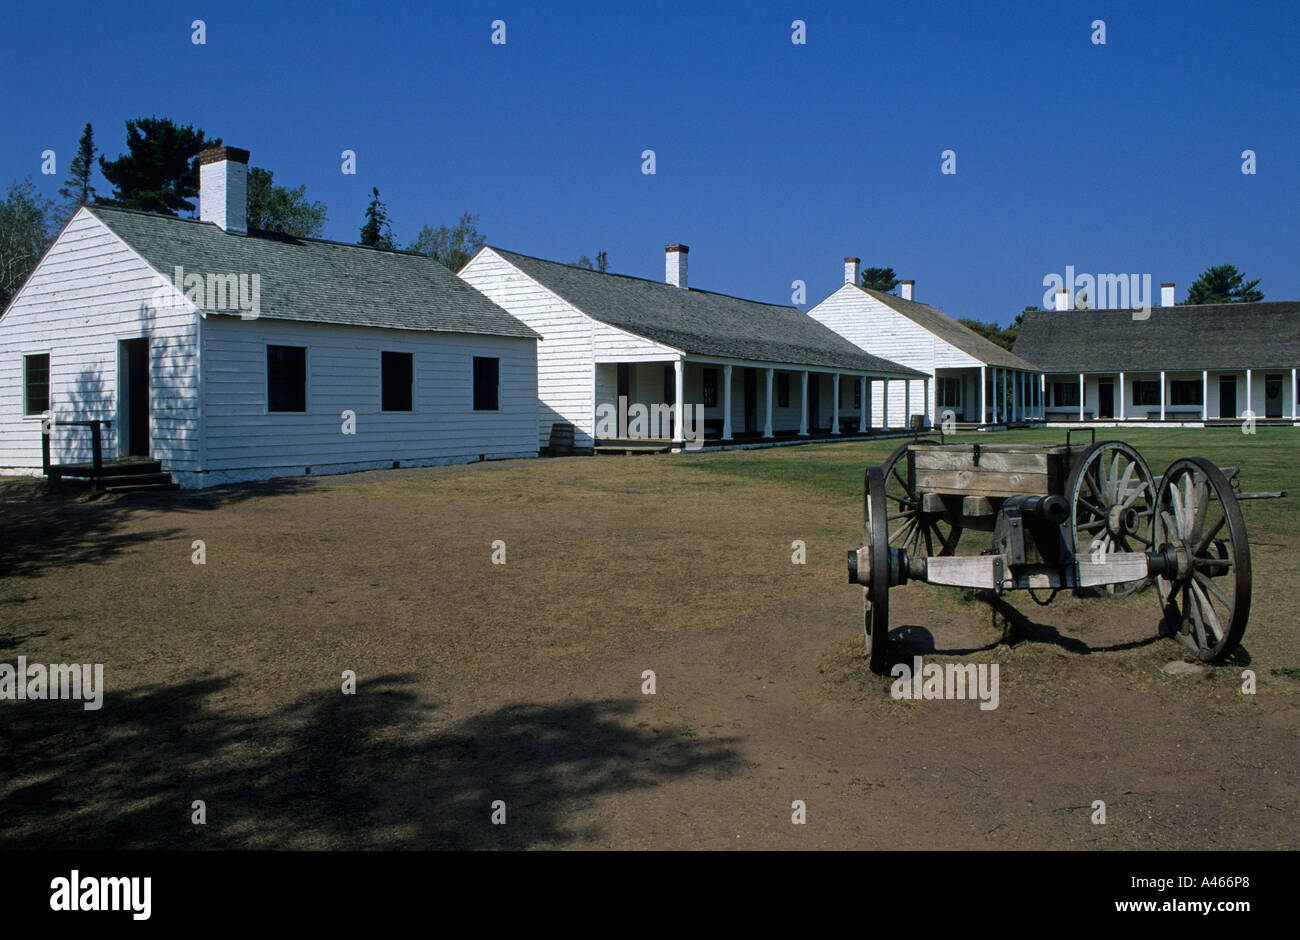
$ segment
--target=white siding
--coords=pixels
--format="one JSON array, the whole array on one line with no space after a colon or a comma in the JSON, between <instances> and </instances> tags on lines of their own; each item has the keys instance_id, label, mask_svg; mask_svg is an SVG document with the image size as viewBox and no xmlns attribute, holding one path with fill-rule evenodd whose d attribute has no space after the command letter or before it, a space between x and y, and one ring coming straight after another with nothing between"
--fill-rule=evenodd
<instances>
[{"instance_id":1,"label":"white siding","mask_svg":"<svg viewBox=\"0 0 1300 940\"><path fill-rule=\"evenodd\" d=\"M203 324L207 439L205 473L197 485L304 473L339 472L392 466L394 461L411 466L537 455L535 340L516 338L343 326L211 316ZM307 410L303 414L267 412L266 346L270 344L307 347ZM413 353L413 411L397 413L381 411L381 352ZM476 355L500 358L499 411L473 410L473 359ZM355 434L344 434L344 411L355 412Z\"/></svg>"},{"instance_id":2,"label":"white siding","mask_svg":"<svg viewBox=\"0 0 1300 940\"><path fill-rule=\"evenodd\" d=\"M565 421L575 426L575 444L589 447L593 442L596 401L616 402L616 373L613 367L600 370L600 386L598 390L596 362L667 360L678 357L679 352L597 321L573 307L488 248L483 250L459 273L462 278L544 337L537 345L538 446L546 446L553 422Z\"/></svg>"},{"instance_id":3,"label":"white siding","mask_svg":"<svg viewBox=\"0 0 1300 940\"><path fill-rule=\"evenodd\" d=\"M912 320L847 283L809 311L808 315L873 355L923 371L931 376L928 407L930 415L935 415L935 384L933 377L937 368L979 367L979 360L931 333ZM904 405L905 397L903 380L890 381L889 417L891 426L905 426ZM884 412L881 385L877 382L872 394L873 426L879 426ZM921 414L924 395L924 383L916 378L912 387L910 411Z\"/></svg>"},{"instance_id":4,"label":"white siding","mask_svg":"<svg viewBox=\"0 0 1300 940\"><path fill-rule=\"evenodd\" d=\"M56 420L108 419L114 422L103 437L105 458L118 454L118 340L146 337L150 338L150 446L152 455L174 470L197 469L201 428L197 386L197 314L149 265L84 208L77 212L0 319L0 470L38 469L41 465L40 418L23 416L23 356L41 353L50 354L51 406ZM52 455L57 462L90 459L89 430L69 428L53 434Z\"/></svg>"}]
</instances>

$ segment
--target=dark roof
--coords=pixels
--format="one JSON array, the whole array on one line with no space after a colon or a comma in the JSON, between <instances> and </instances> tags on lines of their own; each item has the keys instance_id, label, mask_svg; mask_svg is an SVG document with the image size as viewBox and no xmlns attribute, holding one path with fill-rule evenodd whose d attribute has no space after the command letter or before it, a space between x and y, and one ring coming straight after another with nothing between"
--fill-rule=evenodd
<instances>
[{"instance_id":1,"label":"dark roof","mask_svg":"<svg viewBox=\"0 0 1300 940\"><path fill-rule=\"evenodd\" d=\"M229 234L211 223L101 206L86 207L170 283L176 266L183 266L187 274L259 274L261 318L372 327L537 338L536 333L436 261L418 254L252 230L245 236Z\"/></svg>"},{"instance_id":2,"label":"dark roof","mask_svg":"<svg viewBox=\"0 0 1300 940\"><path fill-rule=\"evenodd\" d=\"M911 320L946 342L982 362L991 365L1033 372L1041 371L1037 365L985 338L934 307L914 301L906 300L888 293L852 285Z\"/></svg>"},{"instance_id":3,"label":"dark roof","mask_svg":"<svg viewBox=\"0 0 1300 940\"><path fill-rule=\"evenodd\" d=\"M1034 360L1047 372L1088 372L1204 370L1258 368L1295 368L1300 365L1300 301L1152 307L1145 319L1134 319L1145 312L1123 309L1026 312L1016 343L1016 352Z\"/></svg>"},{"instance_id":4,"label":"dark roof","mask_svg":"<svg viewBox=\"0 0 1300 940\"><path fill-rule=\"evenodd\" d=\"M923 376L922 372L869 354L793 306L768 304L691 288L686 290L663 282L597 271L540 259L493 247L494 251L514 266L592 318L692 355L832 368L896 376Z\"/></svg>"}]
</instances>

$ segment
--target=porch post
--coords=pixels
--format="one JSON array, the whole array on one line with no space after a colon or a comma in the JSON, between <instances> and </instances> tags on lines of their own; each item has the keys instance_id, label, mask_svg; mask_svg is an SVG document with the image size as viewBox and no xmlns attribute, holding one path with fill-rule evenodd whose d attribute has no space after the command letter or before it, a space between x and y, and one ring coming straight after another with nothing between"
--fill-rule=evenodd
<instances>
[{"instance_id":1,"label":"porch post","mask_svg":"<svg viewBox=\"0 0 1300 940\"><path fill-rule=\"evenodd\" d=\"M1253 415L1252 376L1252 369L1246 369L1246 411Z\"/></svg>"},{"instance_id":2,"label":"porch post","mask_svg":"<svg viewBox=\"0 0 1300 940\"><path fill-rule=\"evenodd\" d=\"M801 373L801 414L799 434L806 437L808 433L808 403L807 399L808 389L808 371L804 369Z\"/></svg>"},{"instance_id":3,"label":"porch post","mask_svg":"<svg viewBox=\"0 0 1300 940\"><path fill-rule=\"evenodd\" d=\"M933 423L931 419L933 412L931 407L930 390L930 378L928 374L923 380L923 385L924 397L923 412L924 422L926 427L932 427Z\"/></svg>"},{"instance_id":4,"label":"porch post","mask_svg":"<svg viewBox=\"0 0 1300 940\"><path fill-rule=\"evenodd\" d=\"M728 364L724 366L724 393L723 397L724 419L722 434L722 440L727 441L732 440L732 365Z\"/></svg>"},{"instance_id":5,"label":"porch post","mask_svg":"<svg viewBox=\"0 0 1300 940\"><path fill-rule=\"evenodd\" d=\"M673 412L673 443L684 443L683 428L684 388L684 362L682 358L674 360L674 382L675 402Z\"/></svg>"},{"instance_id":6,"label":"porch post","mask_svg":"<svg viewBox=\"0 0 1300 940\"><path fill-rule=\"evenodd\" d=\"M987 417L986 412L986 387L987 365L981 364L979 371L980 380L979 395L979 412L977 423L980 426L985 425Z\"/></svg>"},{"instance_id":7,"label":"porch post","mask_svg":"<svg viewBox=\"0 0 1300 940\"><path fill-rule=\"evenodd\" d=\"M904 378L904 426L910 428L910 420L911 416L910 407L910 394L911 378Z\"/></svg>"},{"instance_id":8,"label":"porch post","mask_svg":"<svg viewBox=\"0 0 1300 940\"><path fill-rule=\"evenodd\" d=\"M766 368L766 414L764 432L763 436L766 438L773 438L772 414L773 406L773 381L774 369Z\"/></svg>"},{"instance_id":9,"label":"porch post","mask_svg":"<svg viewBox=\"0 0 1300 940\"><path fill-rule=\"evenodd\" d=\"M1203 388L1202 393L1203 402L1202 405L1202 421L1205 422L1208 420L1208 370L1203 370L1202 381Z\"/></svg>"},{"instance_id":10,"label":"porch post","mask_svg":"<svg viewBox=\"0 0 1300 940\"><path fill-rule=\"evenodd\" d=\"M1010 417L1011 422L1015 422L1018 417L1018 402L1017 387L1019 380L1019 374L1017 370L1012 370L1011 374Z\"/></svg>"},{"instance_id":11,"label":"porch post","mask_svg":"<svg viewBox=\"0 0 1300 940\"><path fill-rule=\"evenodd\" d=\"M1079 419L1081 422L1085 420L1085 390L1084 375L1081 371L1079 374L1079 395L1080 399L1079 410Z\"/></svg>"},{"instance_id":12,"label":"porch post","mask_svg":"<svg viewBox=\"0 0 1300 940\"><path fill-rule=\"evenodd\" d=\"M888 430L890 426L888 413L889 401L889 379L886 377L882 377L882 430Z\"/></svg>"},{"instance_id":13,"label":"porch post","mask_svg":"<svg viewBox=\"0 0 1300 940\"><path fill-rule=\"evenodd\" d=\"M1161 370L1160 374L1161 390L1160 407L1161 420L1164 421L1166 417L1166 372Z\"/></svg>"},{"instance_id":14,"label":"porch post","mask_svg":"<svg viewBox=\"0 0 1300 940\"><path fill-rule=\"evenodd\" d=\"M1125 375L1123 371L1118 374L1119 382L1119 398L1120 402L1119 417L1121 421L1125 420L1126 413L1125 404L1125 391L1124 387L1125 379Z\"/></svg>"},{"instance_id":15,"label":"porch post","mask_svg":"<svg viewBox=\"0 0 1300 940\"><path fill-rule=\"evenodd\" d=\"M1297 405L1300 400L1300 395L1297 394L1297 376L1298 370L1293 367L1292 374L1292 383L1293 399L1292 418L1294 422L1297 418Z\"/></svg>"},{"instance_id":16,"label":"porch post","mask_svg":"<svg viewBox=\"0 0 1300 940\"><path fill-rule=\"evenodd\" d=\"M874 379L868 376L864 381L864 406L865 426L868 431L871 427L874 416Z\"/></svg>"},{"instance_id":17,"label":"porch post","mask_svg":"<svg viewBox=\"0 0 1300 940\"><path fill-rule=\"evenodd\" d=\"M837 372L833 374L833 406L832 425L830 433L834 435L840 434L839 421L840 379L840 374Z\"/></svg>"},{"instance_id":18,"label":"porch post","mask_svg":"<svg viewBox=\"0 0 1300 940\"><path fill-rule=\"evenodd\" d=\"M1042 372L1039 376L1040 392L1039 398L1040 400L1040 417L1046 420L1046 374Z\"/></svg>"},{"instance_id":19,"label":"porch post","mask_svg":"<svg viewBox=\"0 0 1300 940\"><path fill-rule=\"evenodd\" d=\"M859 433L865 433L867 429L867 419L869 403L868 392L868 380L866 376L862 376L859 380L860 384L860 398Z\"/></svg>"}]
</instances>

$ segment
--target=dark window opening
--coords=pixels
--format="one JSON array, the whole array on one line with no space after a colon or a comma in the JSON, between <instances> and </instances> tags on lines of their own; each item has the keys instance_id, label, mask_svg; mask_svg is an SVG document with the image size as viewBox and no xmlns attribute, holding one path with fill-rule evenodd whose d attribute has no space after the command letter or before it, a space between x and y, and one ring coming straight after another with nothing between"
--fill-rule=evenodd
<instances>
[{"instance_id":1,"label":"dark window opening","mask_svg":"<svg viewBox=\"0 0 1300 940\"><path fill-rule=\"evenodd\" d=\"M1055 382L1052 387L1053 405L1058 406L1078 406L1080 402L1080 389L1078 384L1074 382Z\"/></svg>"},{"instance_id":2,"label":"dark window opening","mask_svg":"<svg viewBox=\"0 0 1300 940\"><path fill-rule=\"evenodd\" d=\"M306 384L307 380L306 347L268 345L267 354L268 412L306 412Z\"/></svg>"},{"instance_id":3,"label":"dark window opening","mask_svg":"<svg viewBox=\"0 0 1300 940\"><path fill-rule=\"evenodd\" d=\"M473 409L477 411L492 411L499 410L499 357L473 357Z\"/></svg>"},{"instance_id":4,"label":"dark window opening","mask_svg":"<svg viewBox=\"0 0 1300 940\"><path fill-rule=\"evenodd\" d=\"M383 411L413 411L413 354L398 352L381 352L381 406Z\"/></svg>"},{"instance_id":5,"label":"dark window opening","mask_svg":"<svg viewBox=\"0 0 1300 940\"><path fill-rule=\"evenodd\" d=\"M1151 405L1160 405L1160 381L1135 380L1132 384L1132 404L1136 406Z\"/></svg>"},{"instance_id":6,"label":"dark window opening","mask_svg":"<svg viewBox=\"0 0 1300 940\"><path fill-rule=\"evenodd\" d=\"M788 373L781 373L777 375L777 406L783 408L789 407L790 403L790 377Z\"/></svg>"},{"instance_id":7,"label":"dark window opening","mask_svg":"<svg viewBox=\"0 0 1300 940\"><path fill-rule=\"evenodd\" d=\"M50 406L49 384L50 360L49 354L24 355L24 415L41 415L48 411Z\"/></svg>"},{"instance_id":8,"label":"dark window opening","mask_svg":"<svg viewBox=\"0 0 1300 940\"><path fill-rule=\"evenodd\" d=\"M1199 406L1203 404L1203 386L1201 380L1173 380L1171 384L1171 393L1170 400L1173 405L1195 405Z\"/></svg>"},{"instance_id":9,"label":"dark window opening","mask_svg":"<svg viewBox=\"0 0 1300 940\"><path fill-rule=\"evenodd\" d=\"M705 407L716 407L718 403L718 373L716 369L705 369L703 375L703 403Z\"/></svg>"}]
</instances>

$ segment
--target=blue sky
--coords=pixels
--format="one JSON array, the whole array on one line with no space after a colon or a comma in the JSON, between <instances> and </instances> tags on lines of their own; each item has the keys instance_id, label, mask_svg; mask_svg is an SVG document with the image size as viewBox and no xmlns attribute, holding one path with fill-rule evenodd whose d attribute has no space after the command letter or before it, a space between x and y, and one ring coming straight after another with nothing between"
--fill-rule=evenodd
<instances>
[{"instance_id":1,"label":"blue sky","mask_svg":"<svg viewBox=\"0 0 1300 940\"><path fill-rule=\"evenodd\" d=\"M476 211L489 243L565 262L606 249L614 272L662 279L664 243L690 244L691 286L788 304L795 279L806 281L809 305L839 286L845 254L916 280L916 297L954 315L1006 322L1026 305L1041 303L1047 273L1140 273L1177 284L1179 300L1202 269L1235 263L1274 300L1300 298L1300 117L1300 12L1293 2L818 4L577 3L51 4L4 1L0 56L5 84L0 186L28 175L53 197L87 119L110 158L124 151L124 120L154 114L190 124L252 152L252 160L330 207L325 237L355 242L372 186L379 186L403 245L420 230ZM58 175L39 175L44 149L58 153ZM357 151L357 175L339 172L344 149ZM195 17L206 21L206 46L190 42ZM941 153L956 151L956 175L941 175ZM506 45L489 42L495 19L506 21ZM641 152L656 151L656 175L643 175ZM1245 149L1257 154L1257 174L1240 172ZM806 22L806 45L790 42L795 19ZM1106 45L1093 45L1091 23L1105 21Z\"/></svg>"}]
</instances>

